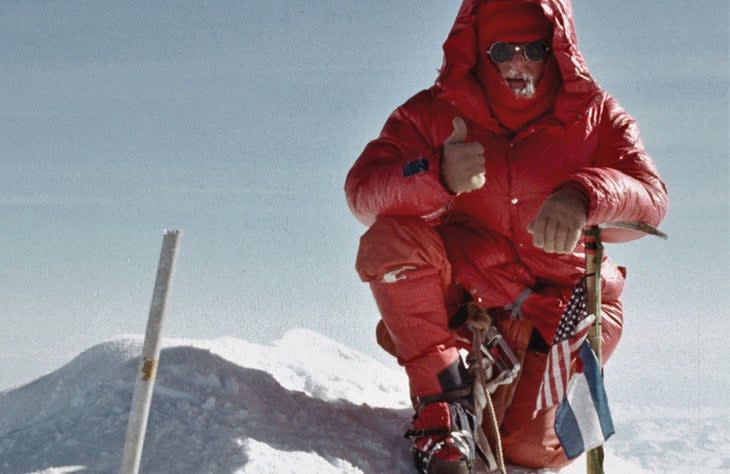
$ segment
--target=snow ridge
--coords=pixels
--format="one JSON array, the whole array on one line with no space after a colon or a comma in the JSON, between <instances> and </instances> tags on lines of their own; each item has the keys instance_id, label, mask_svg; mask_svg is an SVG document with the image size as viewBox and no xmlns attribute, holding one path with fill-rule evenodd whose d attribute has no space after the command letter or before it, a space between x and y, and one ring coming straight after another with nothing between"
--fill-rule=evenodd
<instances>
[{"instance_id":1,"label":"snow ridge","mask_svg":"<svg viewBox=\"0 0 730 474\"><path fill-rule=\"evenodd\" d=\"M317 472L322 473L414 473L404 433L411 417L405 374L314 332L300 329L288 332L269 347L231 338L212 340L166 340L162 351L141 467L143 473L229 473L248 474ZM118 473L142 338L138 336L125 336L93 346L59 369L24 386L0 392L0 472L7 474ZM628 414L617 421L617 433L607 446L606 471L637 474L655 472L730 472L730 414L717 413L702 417L635 412L614 407L614 412ZM586 472L582 459L561 471L565 474ZM534 472L511 467L510 474Z\"/></svg>"},{"instance_id":2,"label":"snow ridge","mask_svg":"<svg viewBox=\"0 0 730 474\"><path fill-rule=\"evenodd\" d=\"M401 429L411 417L408 410L356 404L341 397L346 395L343 384L334 394L326 391L320 374L293 363L276 369L289 385L304 385L320 397L286 387L271 374L262 370L238 365L207 349L188 345L172 346L162 350L141 468L142 473L204 473L293 472L302 462L316 470L307 472L408 472L408 446ZM124 338L94 346L57 371L18 389L0 393L0 472L9 474L47 471L55 466L66 466L67 472L75 466L85 466L84 472L118 473L133 385L142 339ZM222 341L199 341L196 346L216 346L218 351L240 359L254 357L238 350L261 350L256 362L266 365L259 357L276 354L246 342L227 339ZM392 370L381 366L381 372L395 378ZM328 349L343 349L332 342Z\"/></svg>"}]
</instances>

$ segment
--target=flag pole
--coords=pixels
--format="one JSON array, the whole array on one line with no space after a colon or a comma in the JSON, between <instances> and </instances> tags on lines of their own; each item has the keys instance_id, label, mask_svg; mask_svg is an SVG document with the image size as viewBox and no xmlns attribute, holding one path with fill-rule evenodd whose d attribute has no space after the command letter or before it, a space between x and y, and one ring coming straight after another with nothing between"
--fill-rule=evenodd
<instances>
[{"instance_id":1,"label":"flag pole","mask_svg":"<svg viewBox=\"0 0 730 474\"><path fill-rule=\"evenodd\" d=\"M589 313L593 313L595 317L594 323L589 332L588 339L592 348L595 353L601 368L601 374L603 374L602 346L601 293L601 264L603 257L603 244L601 238L601 228L625 229L639 232L648 235L653 235L666 240L669 236L653 226L641 222L629 221L613 221L590 227L584 231L587 300ZM604 474L603 464L604 460L604 451L602 445L587 451L587 474Z\"/></svg>"},{"instance_id":2,"label":"flag pole","mask_svg":"<svg viewBox=\"0 0 730 474\"><path fill-rule=\"evenodd\" d=\"M602 332L601 309L601 263L603 255L603 246L601 239L599 226L593 226L584 231L585 241L585 258L588 311L595 315L594 323L590 329L588 337L591 346L596 355L601 368L601 373L603 373L601 336ZM588 451L586 457L587 474L604 474L603 464L604 456L603 446L599 446Z\"/></svg>"}]
</instances>

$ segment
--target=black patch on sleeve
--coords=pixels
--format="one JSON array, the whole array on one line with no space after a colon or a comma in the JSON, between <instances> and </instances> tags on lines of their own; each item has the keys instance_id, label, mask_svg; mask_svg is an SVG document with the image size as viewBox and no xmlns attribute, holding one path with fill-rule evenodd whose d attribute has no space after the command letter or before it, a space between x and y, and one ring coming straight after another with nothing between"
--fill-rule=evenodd
<instances>
[{"instance_id":1,"label":"black patch on sleeve","mask_svg":"<svg viewBox=\"0 0 730 474\"><path fill-rule=\"evenodd\" d=\"M412 176L428 170L429 166L429 161L421 157L420 159L410 162L405 165L403 169L403 176L406 177Z\"/></svg>"}]
</instances>

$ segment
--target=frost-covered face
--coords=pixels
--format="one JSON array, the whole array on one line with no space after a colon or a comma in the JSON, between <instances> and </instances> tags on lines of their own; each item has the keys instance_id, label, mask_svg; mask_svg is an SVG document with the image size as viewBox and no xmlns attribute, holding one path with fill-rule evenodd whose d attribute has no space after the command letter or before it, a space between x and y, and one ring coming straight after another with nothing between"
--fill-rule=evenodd
<instances>
[{"instance_id":1,"label":"frost-covered face","mask_svg":"<svg viewBox=\"0 0 730 474\"><path fill-rule=\"evenodd\" d=\"M536 87L543 74L545 67L545 61L531 61L525 58L523 54L514 54L510 61L503 63L495 63L497 68L505 82L512 90L518 98L529 99L535 97Z\"/></svg>"}]
</instances>

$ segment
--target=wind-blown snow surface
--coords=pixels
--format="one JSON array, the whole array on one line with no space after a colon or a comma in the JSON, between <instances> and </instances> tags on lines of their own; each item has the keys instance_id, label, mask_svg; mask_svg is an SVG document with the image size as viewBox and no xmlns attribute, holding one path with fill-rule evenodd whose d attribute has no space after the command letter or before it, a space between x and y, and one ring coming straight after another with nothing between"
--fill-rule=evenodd
<instances>
[{"instance_id":1,"label":"wind-blown snow surface","mask_svg":"<svg viewBox=\"0 0 730 474\"><path fill-rule=\"evenodd\" d=\"M411 416L404 374L314 332L299 329L288 332L270 347L230 338L209 341L167 340L162 352L141 467L142 473L412 473L407 441L402 436ZM93 346L61 368L29 384L0 393L0 472L5 473L118 473L132 390L142 343L141 337L124 337ZM730 472L730 414L699 416L637 412L614 407L617 433L607 446L606 472L621 473L669 472ZM563 474L585 472L583 459L562 470ZM511 473L531 472L512 467Z\"/></svg>"}]
</instances>

